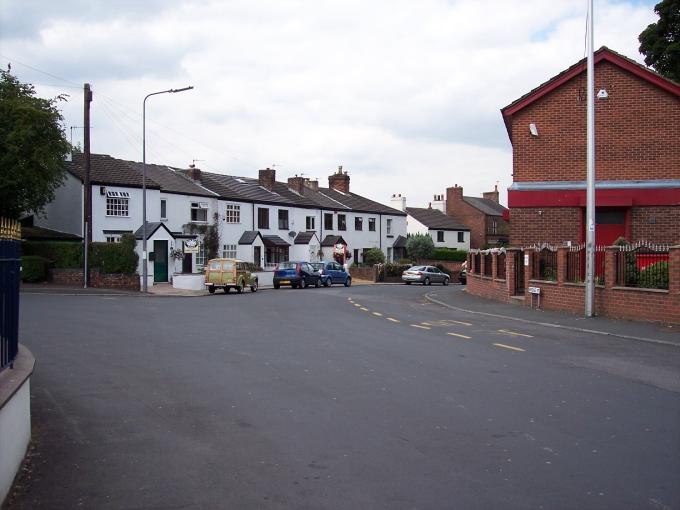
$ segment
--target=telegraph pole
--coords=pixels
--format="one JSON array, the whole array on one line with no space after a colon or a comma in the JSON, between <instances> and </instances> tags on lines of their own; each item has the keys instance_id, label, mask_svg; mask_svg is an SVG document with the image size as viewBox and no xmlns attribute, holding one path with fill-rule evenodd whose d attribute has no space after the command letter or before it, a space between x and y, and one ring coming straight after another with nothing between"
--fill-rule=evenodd
<instances>
[{"instance_id":1,"label":"telegraph pole","mask_svg":"<svg viewBox=\"0 0 680 510\"><path fill-rule=\"evenodd\" d=\"M594 255L595 241L595 125L594 98L594 65L593 0L589 0L588 4L587 27L587 186L586 209L586 271L585 294L585 317L592 317L593 313L594 293L594 265L595 259Z\"/></svg>"},{"instance_id":2,"label":"telegraph pole","mask_svg":"<svg viewBox=\"0 0 680 510\"><path fill-rule=\"evenodd\" d=\"M89 244L92 238L92 207L91 196L90 173L90 104L92 101L92 92L89 83L84 83L84 145L83 149L85 174L84 179L84 276L84 288L88 288L89 270L88 262L89 248Z\"/></svg>"}]
</instances>

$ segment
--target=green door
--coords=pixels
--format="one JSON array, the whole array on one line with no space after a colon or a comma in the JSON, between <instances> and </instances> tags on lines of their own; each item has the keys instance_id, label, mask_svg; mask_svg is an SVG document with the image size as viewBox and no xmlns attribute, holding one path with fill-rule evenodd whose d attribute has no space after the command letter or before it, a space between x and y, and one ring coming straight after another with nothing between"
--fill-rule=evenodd
<instances>
[{"instance_id":1,"label":"green door","mask_svg":"<svg viewBox=\"0 0 680 510\"><path fill-rule=\"evenodd\" d=\"M168 282L168 240L154 240L154 282Z\"/></svg>"}]
</instances>

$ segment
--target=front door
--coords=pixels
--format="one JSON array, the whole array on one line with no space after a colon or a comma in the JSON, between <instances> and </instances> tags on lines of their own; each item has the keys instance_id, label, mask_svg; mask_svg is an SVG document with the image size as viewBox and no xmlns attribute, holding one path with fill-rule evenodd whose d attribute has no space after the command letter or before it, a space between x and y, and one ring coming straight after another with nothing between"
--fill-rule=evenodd
<instances>
[{"instance_id":1,"label":"front door","mask_svg":"<svg viewBox=\"0 0 680 510\"><path fill-rule=\"evenodd\" d=\"M182 261L182 272L185 273L192 273L192 253L184 253L184 255Z\"/></svg>"},{"instance_id":2,"label":"front door","mask_svg":"<svg viewBox=\"0 0 680 510\"><path fill-rule=\"evenodd\" d=\"M261 263L261 247L256 245L253 249L254 256L253 257L253 261L256 266L260 267Z\"/></svg>"},{"instance_id":3,"label":"front door","mask_svg":"<svg viewBox=\"0 0 680 510\"><path fill-rule=\"evenodd\" d=\"M605 208L596 208L596 224L595 239L597 245L611 246L618 238L626 236L626 213L625 209Z\"/></svg>"},{"instance_id":4,"label":"front door","mask_svg":"<svg viewBox=\"0 0 680 510\"><path fill-rule=\"evenodd\" d=\"M168 282L168 240L154 240L154 282Z\"/></svg>"}]
</instances>

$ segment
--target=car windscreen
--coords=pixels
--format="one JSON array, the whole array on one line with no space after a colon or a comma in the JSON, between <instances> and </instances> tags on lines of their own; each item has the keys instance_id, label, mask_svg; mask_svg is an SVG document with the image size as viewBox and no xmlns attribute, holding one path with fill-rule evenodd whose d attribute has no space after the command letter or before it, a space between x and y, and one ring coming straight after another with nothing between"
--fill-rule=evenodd
<instances>
[{"instance_id":1,"label":"car windscreen","mask_svg":"<svg viewBox=\"0 0 680 510\"><path fill-rule=\"evenodd\" d=\"M214 261L210 263L209 269L211 270L215 270L219 271L221 268L221 262L219 261Z\"/></svg>"},{"instance_id":2,"label":"car windscreen","mask_svg":"<svg viewBox=\"0 0 680 510\"><path fill-rule=\"evenodd\" d=\"M278 267L280 268L278 269L296 269L297 267L297 263L295 262L281 262Z\"/></svg>"},{"instance_id":3,"label":"car windscreen","mask_svg":"<svg viewBox=\"0 0 680 510\"><path fill-rule=\"evenodd\" d=\"M414 266L407 269L410 271L423 271L425 270L425 266Z\"/></svg>"},{"instance_id":4,"label":"car windscreen","mask_svg":"<svg viewBox=\"0 0 680 510\"><path fill-rule=\"evenodd\" d=\"M224 272L225 271L230 271L234 269L234 263L232 262L223 262L222 267Z\"/></svg>"},{"instance_id":5,"label":"car windscreen","mask_svg":"<svg viewBox=\"0 0 680 510\"><path fill-rule=\"evenodd\" d=\"M316 270L322 269L324 268L324 264L322 263L311 263L311 266Z\"/></svg>"}]
</instances>

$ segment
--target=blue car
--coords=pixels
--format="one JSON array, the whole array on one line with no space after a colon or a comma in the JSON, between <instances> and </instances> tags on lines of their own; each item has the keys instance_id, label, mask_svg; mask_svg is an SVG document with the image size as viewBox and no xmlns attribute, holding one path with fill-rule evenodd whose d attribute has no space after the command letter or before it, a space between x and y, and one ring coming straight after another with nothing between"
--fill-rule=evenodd
<instances>
[{"instance_id":1,"label":"blue car","mask_svg":"<svg viewBox=\"0 0 680 510\"><path fill-rule=\"evenodd\" d=\"M273 282L274 289L278 289L283 285L290 285L292 289L299 288L305 288L311 284L319 288L321 281L320 275L310 263L302 261L289 261L279 263L274 273Z\"/></svg>"},{"instance_id":2,"label":"blue car","mask_svg":"<svg viewBox=\"0 0 680 510\"><path fill-rule=\"evenodd\" d=\"M352 280L350 274L346 272L342 265L334 261L322 261L311 263L314 268L319 272L322 284L327 287L332 285L334 283L342 284L349 288Z\"/></svg>"}]
</instances>

